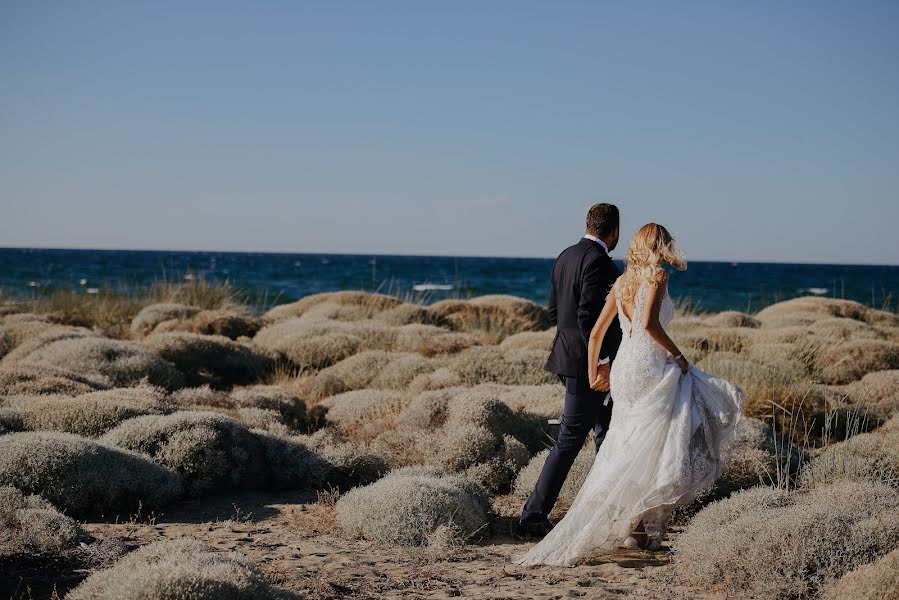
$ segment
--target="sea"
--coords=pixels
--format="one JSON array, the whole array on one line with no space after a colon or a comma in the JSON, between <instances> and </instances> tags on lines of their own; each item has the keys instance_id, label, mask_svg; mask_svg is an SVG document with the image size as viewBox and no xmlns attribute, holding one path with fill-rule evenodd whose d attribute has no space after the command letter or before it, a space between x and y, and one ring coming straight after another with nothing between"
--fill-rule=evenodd
<instances>
[{"instance_id":1,"label":"sea","mask_svg":"<svg viewBox=\"0 0 899 600\"><path fill-rule=\"evenodd\" d=\"M364 290L391 294L411 301L430 303L447 298L467 298L489 294L511 294L543 304L547 303L553 258L524 258L224 252L0 248L0 301L27 299L61 289L90 295L104 293L140 294L155 282L201 281L229 283L241 301L260 311L314 293L341 290ZM851 299L876 308L899 312L899 266L849 265L694 261L685 272L672 273L669 293L683 305L698 312L729 310L755 312L770 304L800 296L813 296Z\"/></svg>"}]
</instances>

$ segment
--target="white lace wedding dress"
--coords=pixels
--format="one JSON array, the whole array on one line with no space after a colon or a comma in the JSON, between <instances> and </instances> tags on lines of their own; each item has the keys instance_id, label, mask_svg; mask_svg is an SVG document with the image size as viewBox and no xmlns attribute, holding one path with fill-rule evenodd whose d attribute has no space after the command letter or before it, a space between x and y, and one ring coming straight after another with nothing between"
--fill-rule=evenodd
<instances>
[{"instance_id":1,"label":"white lace wedding dress","mask_svg":"<svg viewBox=\"0 0 899 600\"><path fill-rule=\"evenodd\" d=\"M652 339L642 326L648 287L644 283L638 292L631 320L625 315L619 299L618 313L624 337L609 375L614 405L609 429L590 472L567 514L546 537L524 555L513 559L517 564L545 564L571 566L581 557L594 550L619 548L642 519L649 537L660 539L665 530L670 511L675 505L692 501L697 493L711 486L719 477L724 466L721 451L732 434L741 415L744 393L731 384L693 367L684 375L668 352ZM674 305L666 293L660 309L660 321L664 327L674 316Z\"/></svg>"}]
</instances>

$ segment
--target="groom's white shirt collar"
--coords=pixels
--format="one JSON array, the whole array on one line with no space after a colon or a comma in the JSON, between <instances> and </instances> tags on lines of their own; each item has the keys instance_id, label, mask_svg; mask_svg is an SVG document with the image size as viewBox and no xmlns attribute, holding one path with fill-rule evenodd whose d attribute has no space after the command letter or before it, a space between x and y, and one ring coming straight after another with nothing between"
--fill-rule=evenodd
<instances>
[{"instance_id":1,"label":"groom's white shirt collar","mask_svg":"<svg viewBox=\"0 0 899 600\"><path fill-rule=\"evenodd\" d=\"M590 234L585 234L583 237L590 240L594 241L600 244L606 252L609 255L609 251L607 246L605 242L597 237Z\"/></svg>"}]
</instances>

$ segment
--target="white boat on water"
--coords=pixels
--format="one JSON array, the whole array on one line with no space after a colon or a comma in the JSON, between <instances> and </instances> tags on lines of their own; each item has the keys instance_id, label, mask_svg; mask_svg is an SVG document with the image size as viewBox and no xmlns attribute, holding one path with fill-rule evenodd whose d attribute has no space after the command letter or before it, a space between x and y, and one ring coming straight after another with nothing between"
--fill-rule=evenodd
<instances>
[{"instance_id":1,"label":"white boat on water","mask_svg":"<svg viewBox=\"0 0 899 600\"><path fill-rule=\"evenodd\" d=\"M435 284L426 283L422 284L417 284L413 285L413 291L448 291L452 290L454 286L450 284Z\"/></svg>"}]
</instances>

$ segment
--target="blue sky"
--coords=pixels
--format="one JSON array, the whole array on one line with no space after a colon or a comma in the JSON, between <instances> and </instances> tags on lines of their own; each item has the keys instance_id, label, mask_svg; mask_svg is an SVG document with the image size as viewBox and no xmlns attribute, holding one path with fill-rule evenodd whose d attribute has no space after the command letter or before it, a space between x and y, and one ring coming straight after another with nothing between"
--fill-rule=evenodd
<instances>
[{"instance_id":1,"label":"blue sky","mask_svg":"<svg viewBox=\"0 0 899 600\"><path fill-rule=\"evenodd\" d=\"M648 220L668 225L691 259L899 264L899 4L892 2L520 2L476 1L180 2L1 1L0 22L0 246L191 249L522 256L553 256L582 232L585 209L595 201L614 201L623 211L623 241Z\"/></svg>"}]
</instances>

